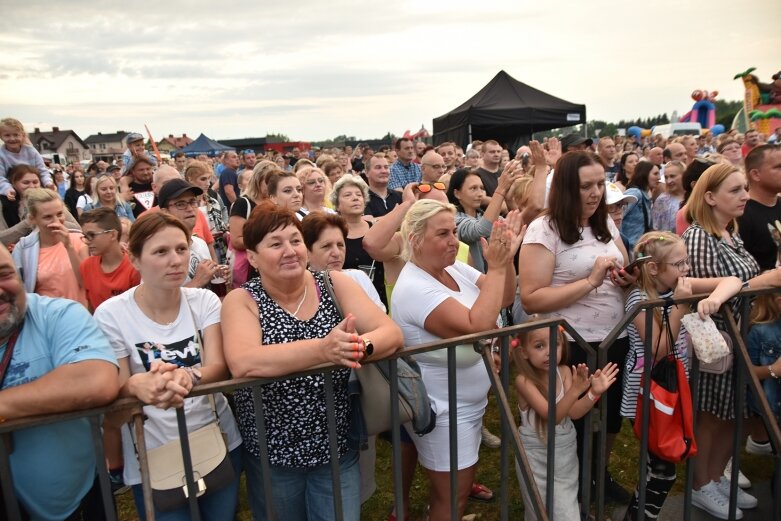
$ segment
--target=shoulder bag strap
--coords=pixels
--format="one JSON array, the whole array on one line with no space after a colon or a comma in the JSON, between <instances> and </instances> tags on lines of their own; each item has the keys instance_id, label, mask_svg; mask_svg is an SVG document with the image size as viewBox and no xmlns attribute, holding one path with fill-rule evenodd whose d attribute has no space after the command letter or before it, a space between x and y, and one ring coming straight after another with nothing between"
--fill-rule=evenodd
<instances>
[{"instance_id":1,"label":"shoulder bag strap","mask_svg":"<svg viewBox=\"0 0 781 521\"><path fill-rule=\"evenodd\" d=\"M205 365L205 351L202 340L201 333L198 327L198 323L196 320L194 313L186 296L184 291L181 291L181 298L184 299L192 318L193 324L194 325L196 341L198 345L201 358L202 366L203 368ZM217 412L216 405L213 394L209 393L208 398L213 412L218 420L219 422L219 416Z\"/></svg>"},{"instance_id":2,"label":"shoulder bag strap","mask_svg":"<svg viewBox=\"0 0 781 521\"><path fill-rule=\"evenodd\" d=\"M330 277L331 270L326 270L321 272L326 291L332 300L341 319L345 318L344 317L344 313L335 295Z\"/></svg>"}]
</instances>

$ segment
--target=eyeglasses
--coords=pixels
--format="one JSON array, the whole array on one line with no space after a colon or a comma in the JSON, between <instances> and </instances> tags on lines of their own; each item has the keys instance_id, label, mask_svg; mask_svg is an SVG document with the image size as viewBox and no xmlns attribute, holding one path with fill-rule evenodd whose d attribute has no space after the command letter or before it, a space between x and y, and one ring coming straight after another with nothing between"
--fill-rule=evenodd
<instances>
[{"instance_id":1,"label":"eyeglasses","mask_svg":"<svg viewBox=\"0 0 781 521\"><path fill-rule=\"evenodd\" d=\"M676 262L666 262L665 264L671 265L675 267L680 271L683 271L685 266L686 268L690 267L690 262L688 257Z\"/></svg>"},{"instance_id":2,"label":"eyeglasses","mask_svg":"<svg viewBox=\"0 0 781 521\"><path fill-rule=\"evenodd\" d=\"M444 164L429 164L423 163L423 166L425 166L439 170L443 170L446 169L446 165Z\"/></svg>"},{"instance_id":3,"label":"eyeglasses","mask_svg":"<svg viewBox=\"0 0 781 521\"><path fill-rule=\"evenodd\" d=\"M255 151L251 149L247 149L240 152L242 155L251 154L255 154Z\"/></svg>"},{"instance_id":4,"label":"eyeglasses","mask_svg":"<svg viewBox=\"0 0 781 521\"><path fill-rule=\"evenodd\" d=\"M182 211L187 209L190 207L196 208L200 204L198 199L192 199L187 201L179 201L169 204L168 207L173 206Z\"/></svg>"},{"instance_id":5,"label":"eyeglasses","mask_svg":"<svg viewBox=\"0 0 781 521\"><path fill-rule=\"evenodd\" d=\"M325 179L323 178L318 178L320 177L312 179L307 180L305 184L309 186L312 186L318 184L325 184Z\"/></svg>"},{"instance_id":6,"label":"eyeglasses","mask_svg":"<svg viewBox=\"0 0 781 521\"><path fill-rule=\"evenodd\" d=\"M446 188L445 184L441 182L435 182L433 183L422 183L418 184L416 188L419 192L424 193L429 193L432 189L436 189L444 191Z\"/></svg>"},{"instance_id":7,"label":"eyeglasses","mask_svg":"<svg viewBox=\"0 0 781 521\"><path fill-rule=\"evenodd\" d=\"M105 231L97 232L88 232L84 234L81 236L81 240L85 243L91 243L98 236L106 234L111 232L115 230L103 230Z\"/></svg>"},{"instance_id":8,"label":"eyeglasses","mask_svg":"<svg viewBox=\"0 0 781 521\"><path fill-rule=\"evenodd\" d=\"M616 204L614 205L609 205L608 208L608 213L611 214L622 214L624 210L626 205L624 204Z\"/></svg>"}]
</instances>

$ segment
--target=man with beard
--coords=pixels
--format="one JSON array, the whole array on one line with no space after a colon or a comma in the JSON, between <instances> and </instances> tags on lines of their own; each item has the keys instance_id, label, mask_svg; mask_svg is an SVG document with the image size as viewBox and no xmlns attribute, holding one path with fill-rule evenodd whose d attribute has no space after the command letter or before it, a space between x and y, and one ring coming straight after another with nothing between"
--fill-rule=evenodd
<instances>
[{"instance_id":1,"label":"man with beard","mask_svg":"<svg viewBox=\"0 0 781 521\"><path fill-rule=\"evenodd\" d=\"M10 254L4 247L0 247L0 358L0 422L102 406L114 401L119 391L118 366L112 348L85 308L77 302L26 293ZM15 496L24 519L104 519L103 509L97 477L97 465L106 464L96 460L88 418L80 418L16 430L3 438L11 453L9 458ZM6 510L0 494L0 512L5 516Z\"/></svg>"},{"instance_id":2,"label":"man with beard","mask_svg":"<svg viewBox=\"0 0 781 521\"><path fill-rule=\"evenodd\" d=\"M133 213L136 218L140 216L143 212L156 205L156 199L152 187L152 180L154 164L145 156L132 156L127 165L127 174L120 179L120 193L127 194L132 198L130 200L133 205Z\"/></svg>"}]
</instances>

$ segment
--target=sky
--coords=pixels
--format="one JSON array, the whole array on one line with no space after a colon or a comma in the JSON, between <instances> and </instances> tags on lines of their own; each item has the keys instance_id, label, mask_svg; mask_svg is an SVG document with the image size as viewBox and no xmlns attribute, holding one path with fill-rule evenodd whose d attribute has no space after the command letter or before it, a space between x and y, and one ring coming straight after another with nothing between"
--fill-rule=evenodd
<instances>
[{"instance_id":1,"label":"sky","mask_svg":"<svg viewBox=\"0 0 781 521\"><path fill-rule=\"evenodd\" d=\"M781 69L781 1L773 0L648 1L578 0L401 0L381 2L347 0L229 1L116 2L111 0L25 1L0 0L0 116L21 119L27 130L72 129L82 138L97 132L142 131L146 123L157 139L170 134L230 139L284 133L294 140L323 140L343 134L367 139L432 127L432 119L462 104L503 69L520 81L569 101L587 105L587 118L611 121L691 110L693 89L718 90L721 100L743 99L743 87L733 76L753 65L762 82Z\"/></svg>"}]
</instances>

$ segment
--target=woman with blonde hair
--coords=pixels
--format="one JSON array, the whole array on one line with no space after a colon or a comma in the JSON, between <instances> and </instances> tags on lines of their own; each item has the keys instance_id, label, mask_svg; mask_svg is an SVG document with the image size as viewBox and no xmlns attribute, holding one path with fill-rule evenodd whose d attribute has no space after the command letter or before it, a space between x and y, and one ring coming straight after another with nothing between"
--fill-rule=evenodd
<instances>
[{"instance_id":1,"label":"woman with blonde hair","mask_svg":"<svg viewBox=\"0 0 781 521\"><path fill-rule=\"evenodd\" d=\"M455 222L456 209L453 205L434 200L421 200L412 205L402 224L403 257L409 260L398 277L392 297L393 318L404 334L405 345L411 346L497 328L500 309L513 301L515 290L515 272L512 263L522 239L520 214L517 210L509 213L505 221L495 223L484 253L488 268L485 274L465 264L456 261L459 245ZM425 468L431 484L430 503L430 521L452 520L450 490L449 428L456 428L458 433L457 490L457 519L461 518L474 481L481 437L482 418L487 404L487 394L490 383L480 355L468 344L456 348L456 377L459 383L457 406L457 426L450 426L449 414L438 414L435 429L424 437L412 436L421 465ZM430 398L437 412L449 410L447 351L435 351L416 356Z\"/></svg>"},{"instance_id":2,"label":"woman with blonde hair","mask_svg":"<svg viewBox=\"0 0 781 521\"><path fill-rule=\"evenodd\" d=\"M326 199L331 191L331 186L324 172L319 168L313 168L309 167L300 169L296 175L297 175L302 187L303 202L301 208L297 211L302 218L314 211L320 211L328 213L335 213L332 209L328 208L325 204Z\"/></svg>"},{"instance_id":3,"label":"woman with blonde hair","mask_svg":"<svg viewBox=\"0 0 781 521\"><path fill-rule=\"evenodd\" d=\"M745 175L733 164L719 163L708 168L695 184L686 207L686 218L692 223L682 235L687 248L691 276L701 278L736 276L748 287L756 289L781 285L781 270L775 269L759 275L759 267L755 259L748 253L738 233L737 218L742 215L749 197ZM732 451L732 439L723 433L735 432L735 405L734 368L721 374L701 373L698 388L698 412L695 432L699 452L695 460L693 505L725 520L727 516L730 490L729 482L723 475ZM739 509L754 508L757 504L757 499L738 488L737 505ZM733 312L740 321L741 299L733 299L730 303ZM721 330L727 330L721 315L713 315L714 321Z\"/></svg>"},{"instance_id":4,"label":"woman with blonde hair","mask_svg":"<svg viewBox=\"0 0 781 521\"><path fill-rule=\"evenodd\" d=\"M79 217L85 212L97 208L104 207L113 208L118 217L125 217L135 222L135 217L132 209L129 203L118 197L118 184L114 177L110 174L101 174L96 177L93 190L93 199L83 207L78 209Z\"/></svg>"},{"instance_id":5,"label":"woman with blonde hair","mask_svg":"<svg viewBox=\"0 0 781 521\"><path fill-rule=\"evenodd\" d=\"M211 233L214 238L213 244L219 265L227 263L227 240L225 236L229 229L228 220L228 211L221 198L211 187L213 172L210 166L200 160L193 160L185 167L183 175L186 180L203 191L199 205L200 211L204 213Z\"/></svg>"},{"instance_id":6,"label":"woman with blonde hair","mask_svg":"<svg viewBox=\"0 0 781 521\"><path fill-rule=\"evenodd\" d=\"M30 234L20 239L13 251L12 256L24 281L26 291L46 296L66 298L76 301L88 307L86 294L82 284L79 265L88 255L85 238L80 231L72 231L65 227L65 206L57 193L51 190L39 188L30 188L24 193L28 219L35 228Z\"/></svg>"}]
</instances>

